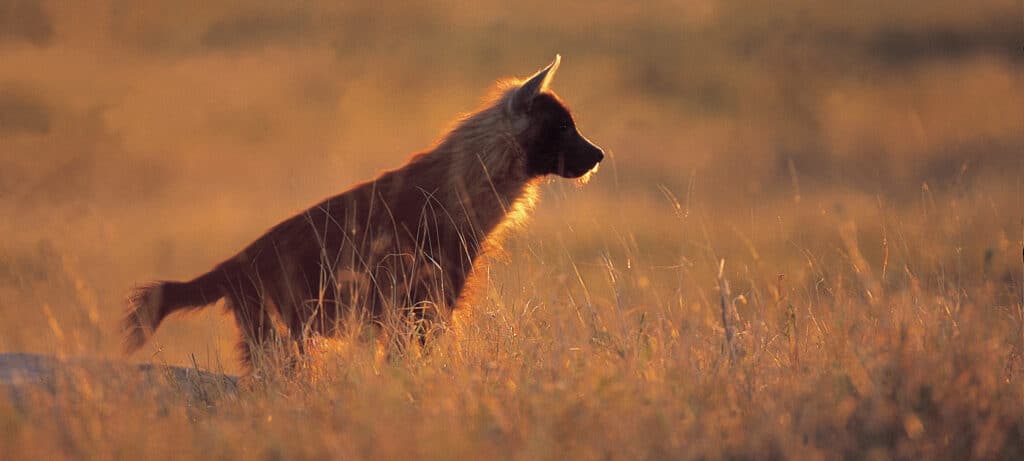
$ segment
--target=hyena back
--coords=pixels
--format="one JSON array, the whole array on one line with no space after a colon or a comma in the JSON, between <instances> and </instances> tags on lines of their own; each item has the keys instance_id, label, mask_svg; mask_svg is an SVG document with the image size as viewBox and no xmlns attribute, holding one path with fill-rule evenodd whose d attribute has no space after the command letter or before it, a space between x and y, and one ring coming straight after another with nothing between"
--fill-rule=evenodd
<instances>
[{"instance_id":1,"label":"hyena back","mask_svg":"<svg viewBox=\"0 0 1024 461\"><path fill-rule=\"evenodd\" d=\"M553 63L525 81L501 82L493 100L481 109L463 118L433 149L414 155L405 165L326 200L278 224L233 257L189 282L162 281L140 288L131 299L131 308L123 323L128 353L140 348L165 317L177 311L196 309L224 299L243 335L240 345L243 364L251 368L255 353L276 334L276 325L282 325L300 350L309 335L333 335L353 315L378 323L394 312L404 313L429 324L445 321L453 311L477 260L488 246L497 243L503 231L526 214L534 201L539 179L550 174L576 179L594 169L603 158L603 151L579 134L569 110L548 88L560 60L557 56Z\"/></svg>"}]
</instances>

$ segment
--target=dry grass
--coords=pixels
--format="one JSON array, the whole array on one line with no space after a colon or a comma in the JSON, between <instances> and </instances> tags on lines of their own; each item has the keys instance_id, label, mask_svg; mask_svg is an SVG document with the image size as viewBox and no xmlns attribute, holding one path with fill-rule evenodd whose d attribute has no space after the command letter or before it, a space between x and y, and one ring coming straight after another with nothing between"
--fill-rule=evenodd
<instances>
[{"instance_id":1,"label":"dry grass","mask_svg":"<svg viewBox=\"0 0 1024 461\"><path fill-rule=\"evenodd\" d=\"M13 30L0 35L0 337L0 350L118 359L117 321L130 286L148 279L184 278L210 268L283 217L423 148L454 114L469 109L496 77L528 73L560 51L566 59L554 86L578 113L583 131L613 154L586 187L555 181L545 187L536 216L489 271L460 336L446 335L425 349L384 360L366 332L324 342L299 374L271 372L233 392L215 389L200 394L115 374L74 374L51 389L0 401L0 450L7 459L73 458L600 459L816 458L1011 459L1024 457L1024 221L1024 114L1020 50L1005 47L1021 30L1001 18L1019 17L1019 2L917 2L843 7L797 0L761 5L711 1L652 3L649 7L559 6L538 18L539 1L512 10L488 1L470 8L338 7L322 2L199 2L183 17L154 1L83 8L45 1ZM166 322L147 352L131 359L236 372L233 323L217 308Z\"/></svg>"},{"instance_id":2,"label":"dry grass","mask_svg":"<svg viewBox=\"0 0 1024 461\"><path fill-rule=\"evenodd\" d=\"M475 313L461 337L446 336L422 352L381 361L373 341L345 338L321 343L312 361L297 375L270 374L249 382L240 392L193 398L171 386L138 390L117 376L90 376L2 410L4 451L27 457L210 457L510 459L604 459L900 457L921 459L1014 458L1024 455L1022 388L1020 260L994 256L988 261L968 244L943 251L946 242L956 242L967 212L955 210L924 225L914 213L876 210L877 220L831 220L826 213L780 218L810 226L771 246L758 237L732 248L718 242L742 239L718 226L680 222L676 248L700 248L668 266L627 236L553 237L549 247L520 236L510 250L514 263L494 270L490 291L474 305ZM734 287L722 306L736 306L727 316L734 331L732 361L722 332L717 266L712 254L728 261L721 277ZM706 225L708 234L694 243L683 237ZM588 250L596 239L609 247ZM913 229L949 229L953 233L922 231ZM948 209L953 199L936 199Z\"/></svg>"}]
</instances>

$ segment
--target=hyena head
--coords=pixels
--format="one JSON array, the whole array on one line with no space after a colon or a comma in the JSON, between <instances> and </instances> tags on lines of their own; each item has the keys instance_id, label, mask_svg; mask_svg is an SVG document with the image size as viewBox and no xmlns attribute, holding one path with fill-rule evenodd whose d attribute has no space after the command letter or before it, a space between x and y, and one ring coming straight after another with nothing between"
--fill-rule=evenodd
<instances>
[{"instance_id":1,"label":"hyena head","mask_svg":"<svg viewBox=\"0 0 1024 461\"><path fill-rule=\"evenodd\" d=\"M595 168L604 157L603 150L591 142L580 133L569 110L549 88L550 82L560 63L560 55L552 63L513 89L507 100L507 110L516 129L517 140L525 153L527 173L532 176L555 174L567 178L578 178Z\"/></svg>"}]
</instances>

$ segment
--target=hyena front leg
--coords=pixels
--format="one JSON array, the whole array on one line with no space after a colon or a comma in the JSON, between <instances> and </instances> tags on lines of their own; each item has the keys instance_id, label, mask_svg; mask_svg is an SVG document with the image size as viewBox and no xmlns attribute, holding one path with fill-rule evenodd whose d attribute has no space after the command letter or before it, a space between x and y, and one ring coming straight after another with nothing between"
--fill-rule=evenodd
<instances>
[{"instance_id":1,"label":"hyena front leg","mask_svg":"<svg viewBox=\"0 0 1024 461\"><path fill-rule=\"evenodd\" d=\"M461 284L456 285L450 277L446 277L442 271L432 267L428 267L420 270L414 283L410 298L411 305L404 310L406 321L405 325L409 328L406 332L410 335L413 343L423 350L431 339L448 327L451 311L456 302Z\"/></svg>"}]
</instances>

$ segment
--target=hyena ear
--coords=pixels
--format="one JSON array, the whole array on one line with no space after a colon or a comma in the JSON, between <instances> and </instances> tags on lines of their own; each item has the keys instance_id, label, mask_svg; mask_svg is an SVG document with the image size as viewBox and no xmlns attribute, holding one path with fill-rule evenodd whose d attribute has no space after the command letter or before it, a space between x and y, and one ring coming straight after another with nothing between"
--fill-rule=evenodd
<instances>
[{"instance_id":1,"label":"hyena ear","mask_svg":"<svg viewBox=\"0 0 1024 461\"><path fill-rule=\"evenodd\" d=\"M559 66L561 60L560 55L556 54L554 61L546 67L538 72L523 83L515 90L509 101L509 111L513 114L523 114L528 113L535 97L542 92L548 89L552 79Z\"/></svg>"}]
</instances>

